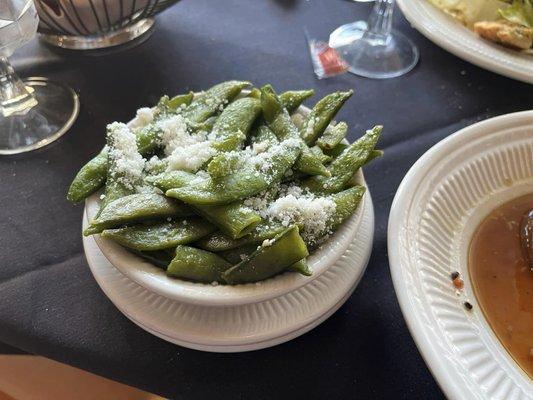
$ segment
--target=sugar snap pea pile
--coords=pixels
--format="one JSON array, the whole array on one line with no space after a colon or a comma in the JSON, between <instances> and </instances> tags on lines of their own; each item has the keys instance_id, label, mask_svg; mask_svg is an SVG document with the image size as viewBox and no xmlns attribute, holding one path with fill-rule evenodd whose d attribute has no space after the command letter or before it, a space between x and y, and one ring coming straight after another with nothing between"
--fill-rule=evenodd
<instances>
[{"instance_id":1,"label":"sugar snap pea pile","mask_svg":"<svg viewBox=\"0 0 533 400\"><path fill-rule=\"evenodd\" d=\"M359 168L383 153L375 148L383 127L377 125L352 144L344 142L348 127L343 121L332 125L333 119L353 91L333 93L318 101L307 116L295 112L304 101L313 95L313 90L289 91L277 95L270 85L255 89L247 82L229 81L218 84L199 94L188 93L171 98L164 96L155 107L138 109L136 118L127 124L115 122L107 126L107 144L99 154L82 167L71 184L67 197L71 202L80 202L103 187L99 211L85 231L85 235L97 234L114 241L165 270L169 276L192 281L216 284L236 284L262 281L283 272L299 273L307 276L313 274L306 262L307 256L322 244L357 208L366 188L355 183L354 177Z\"/></svg>"}]
</instances>

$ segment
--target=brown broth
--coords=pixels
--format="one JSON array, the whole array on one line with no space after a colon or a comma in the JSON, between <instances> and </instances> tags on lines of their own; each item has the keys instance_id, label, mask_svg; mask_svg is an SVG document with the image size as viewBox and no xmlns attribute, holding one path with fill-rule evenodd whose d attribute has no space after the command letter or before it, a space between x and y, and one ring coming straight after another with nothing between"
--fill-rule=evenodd
<instances>
[{"instance_id":1,"label":"brown broth","mask_svg":"<svg viewBox=\"0 0 533 400\"><path fill-rule=\"evenodd\" d=\"M533 379L533 272L527 268L520 244L519 227L523 215L533 208L533 193L515 199L497 208L479 225L470 244L469 257L469 271L475 294L482 310L490 325L503 345L524 371Z\"/></svg>"}]
</instances>

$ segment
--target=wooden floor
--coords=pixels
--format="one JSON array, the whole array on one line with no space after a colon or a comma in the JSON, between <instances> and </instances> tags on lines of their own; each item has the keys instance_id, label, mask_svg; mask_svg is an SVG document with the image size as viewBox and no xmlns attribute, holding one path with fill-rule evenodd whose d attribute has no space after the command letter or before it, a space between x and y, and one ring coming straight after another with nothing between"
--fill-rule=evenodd
<instances>
[{"instance_id":1,"label":"wooden floor","mask_svg":"<svg viewBox=\"0 0 533 400\"><path fill-rule=\"evenodd\" d=\"M25 355L0 355L0 400L96 400L163 400L160 397L89 373L48 359L40 357Z\"/></svg>"}]
</instances>

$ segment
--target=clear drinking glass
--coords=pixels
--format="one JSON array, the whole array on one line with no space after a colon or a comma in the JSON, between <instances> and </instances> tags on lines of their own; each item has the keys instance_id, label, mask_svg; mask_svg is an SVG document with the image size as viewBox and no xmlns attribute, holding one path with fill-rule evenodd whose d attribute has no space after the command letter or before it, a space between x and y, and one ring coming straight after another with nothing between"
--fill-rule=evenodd
<instances>
[{"instance_id":1,"label":"clear drinking glass","mask_svg":"<svg viewBox=\"0 0 533 400\"><path fill-rule=\"evenodd\" d=\"M374 7L367 23L367 28L360 31L360 36L351 42L334 45L330 42L330 46L335 48L349 66L349 71L357 75L371 78L382 79L400 76L408 72L418 63L419 53L414 43L401 33L392 29L392 20L394 5L394 0L376 0Z\"/></svg>"},{"instance_id":2,"label":"clear drinking glass","mask_svg":"<svg viewBox=\"0 0 533 400\"><path fill-rule=\"evenodd\" d=\"M352 42L357 39L361 37L363 33L367 28L367 22L361 20L342 25L336 29L330 34L329 41L329 46L335 48L343 46ZM347 0L353 2L362 2L360 3L371 2L375 0Z\"/></svg>"},{"instance_id":3,"label":"clear drinking glass","mask_svg":"<svg viewBox=\"0 0 533 400\"><path fill-rule=\"evenodd\" d=\"M54 83L44 78L32 77L23 81L17 76L8 60L14 51L25 44L35 36L38 23L38 19L33 0L0 0L0 154L15 154L39 148L57 139L71 127L79 112L79 98L73 90L60 84Z\"/></svg>"}]
</instances>

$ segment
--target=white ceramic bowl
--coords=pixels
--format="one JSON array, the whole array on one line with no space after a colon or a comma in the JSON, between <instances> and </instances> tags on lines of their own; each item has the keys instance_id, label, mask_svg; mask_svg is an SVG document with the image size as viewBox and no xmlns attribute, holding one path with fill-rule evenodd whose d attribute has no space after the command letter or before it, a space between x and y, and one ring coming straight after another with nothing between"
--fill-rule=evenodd
<instances>
[{"instance_id":1,"label":"white ceramic bowl","mask_svg":"<svg viewBox=\"0 0 533 400\"><path fill-rule=\"evenodd\" d=\"M398 5L410 23L422 34L439 46L457 56L480 67L505 76L526 82L533 83L533 56L506 48L483 39L438 8L430 4L428 0L398 0Z\"/></svg>"},{"instance_id":2,"label":"white ceramic bowl","mask_svg":"<svg viewBox=\"0 0 533 400\"><path fill-rule=\"evenodd\" d=\"M136 283L153 292L170 299L191 304L210 306L230 306L254 303L278 297L293 291L309 283L318 277L340 258L354 239L361 222L366 194L355 213L318 249L308 259L308 264L313 270L313 274L310 278L294 273L284 273L258 283L235 285L222 285L214 286L210 284L198 283L168 277L164 271L143 259L133 254L111 240L95 235L95 240L102 252L111 263L125 275ZM93 219L98 209L99 197L95 194L86 200L86 213L89 221ZM356 183L366 186L363 174L360 169L356 176ZM305 107L300 107L299 112L304 115L308 113L309 109Z\"/></svg>"},{"instance_id":3,"label":"white ceramic bowl","mask_svg":"<svg viewBox=\"0 0 533 400\"><path fill-rule=\"evenodd\" d=\"M493 118L470 126L441 141L422 156L414 165L401 183L393 203L389 219L388 240L389 259L395 290L405 319L423 357L445 393L451 399L533 399L533 383L514 361L501 344L487 322L474 295L468 271L468 248L475 229L491 210L511 199L533 191L533 110ZM459 271L466 283L461 296L456 295L450 277L452 271ZM462 304L467 300L474 306L469 312Z\"/></svg>"}]
</instances>

